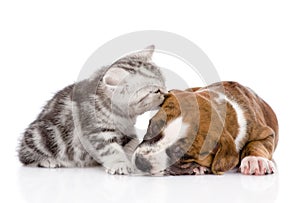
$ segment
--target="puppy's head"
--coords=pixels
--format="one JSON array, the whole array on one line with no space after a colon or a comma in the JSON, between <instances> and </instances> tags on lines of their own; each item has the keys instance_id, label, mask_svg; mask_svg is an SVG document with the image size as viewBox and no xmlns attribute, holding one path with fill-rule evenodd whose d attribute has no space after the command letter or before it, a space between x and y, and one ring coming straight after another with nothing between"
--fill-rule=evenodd
<instances>
[{"instance_id":1,"label":"puppy's head","mask_svg":"<svg viewBox=\"0 0 300 203\"><path fill-rule=\"evenodd\" d=\"M231 169L237 164L239 157L238 153L235 149L234 141L224 127L216 110L208 99L204 99L193 91L183 91L173 90L167 94L161 108L153 118L149 122L148 129L143 141L136 149L133 156L133 162L139 170L147 173L154 174L160 173L169 167L174 164L183 164L187 162L194 162L206 167L210 167L213 173L217 174L221 174L226 171Z\"/></svg>"},{"instance_id":2,"label":"puppy's head","mask_svg":"<svg viewBox=\"0 0 300 203\"><path fill-rule=\"evenodd\" d=\"M156 174L162 171L180 159L186 153L193 142L197 134L196 130L199 124L199 110L196 98L192 92L173 90L167 94L161 108L153 118L149 122L147 132L143 139L143 141L136 149L133 156L133 162L139 170L152 174Z\"/></svg>"}]
</instances>

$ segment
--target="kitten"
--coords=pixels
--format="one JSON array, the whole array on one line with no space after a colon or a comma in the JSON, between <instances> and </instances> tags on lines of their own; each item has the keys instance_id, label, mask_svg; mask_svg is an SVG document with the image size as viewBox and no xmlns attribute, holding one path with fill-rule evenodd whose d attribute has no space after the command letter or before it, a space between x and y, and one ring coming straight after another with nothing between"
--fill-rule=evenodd
<instances>
[{"instance_id":1,"label":"kitten","mask_svg":"<svg viewBox=\"0 0 300 203\"><path fill-rule=\"evenodd\" d=\"M110 66L105 67L98 71L88 79L79 82L69 86L58 92L46 105L38 117L26 130L22 139L18 150L19 156L19 160L25 165L45 167L78 167L91 166L102 164L110 174L129 174L133 169L130 161L130 156L138 143L134 128L135 121L137 116L147 111L157 108L164 101L165 83L164 78L159 68L150 60L154 51L154 46L152 45L143 50L126 56L118 60Z\"/></svg>"}]
</instances>

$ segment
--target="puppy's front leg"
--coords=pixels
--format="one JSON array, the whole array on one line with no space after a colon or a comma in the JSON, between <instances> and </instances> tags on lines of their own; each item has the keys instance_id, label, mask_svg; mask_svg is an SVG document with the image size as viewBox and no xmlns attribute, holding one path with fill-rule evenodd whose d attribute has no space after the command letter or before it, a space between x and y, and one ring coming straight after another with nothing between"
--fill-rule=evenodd
<instances>
[{"instance_id":1,"label":"puppy's front leg","mask_svg":"<svg viewBox=\"0 0 300 203\"><path fill-rule=\"evenodd\" d=\"M240 172L243 174L248 175L262 175L274 173L276 169L275 170L275 165L273 161L272 162L272 157L274 149L274 135L272 134L265 138L265 139L253 141L249 142L243 149L242 151L241 158Z\"/></svg>"},{"instance_id":2,"label":"puppy's front leg","mask_svg":"<svg viewBox=\"0 0 300 203\"><path fill-rule=\"evenodd\" d=\"M180 175L202 175L211 173L211 171L208 167L202 166L195 162L187 162L187 163L180 161L177 162L165 169L164 174L167 175L175 175L173 176Z\"/></svg>"}]
</instances>

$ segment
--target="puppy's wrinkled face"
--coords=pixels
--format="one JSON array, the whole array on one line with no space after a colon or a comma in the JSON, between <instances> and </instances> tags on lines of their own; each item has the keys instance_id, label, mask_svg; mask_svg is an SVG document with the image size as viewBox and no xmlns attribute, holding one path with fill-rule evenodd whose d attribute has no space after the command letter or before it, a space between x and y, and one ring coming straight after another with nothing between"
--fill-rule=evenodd
<instances>
[{"instance_id":1,"label":"puppy's wrinkled face","mask_svg":"<svg viewBox=\"0 0 300 203\"><path fill-rule=\"evenodd\" d=\"M139 170L149 173L154 174L160 173L184 156L193 142L197 132L193 133L194 125L191 129L191 119L195 119L197 124L197 113L187 115L187 111L192 112L197 112L198 106L197 101L191 92L173 91L168 94L161 108L154 117L150 120L147 131L142 143L137 148L133 156L133 162Z\"/></svg>"}]
</instances>

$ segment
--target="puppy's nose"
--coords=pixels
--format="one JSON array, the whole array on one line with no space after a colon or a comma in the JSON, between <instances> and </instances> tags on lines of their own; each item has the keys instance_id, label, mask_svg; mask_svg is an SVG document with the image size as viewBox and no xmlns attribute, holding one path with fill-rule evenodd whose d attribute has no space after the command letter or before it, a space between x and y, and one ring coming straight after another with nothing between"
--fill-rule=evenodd
<instances>
[{"instance_id":1,"label":"puppy's nose","mask_svg":"<svg viewBox=\"0 0 300 203\"><path fill-rule=\"evenodd\" d=\"M135 164L138 169L144 172L150 172L150 171L152 168L151 163L146 159L140 155L137 155L135 160Z\"/></svg>"}]
</instances>

